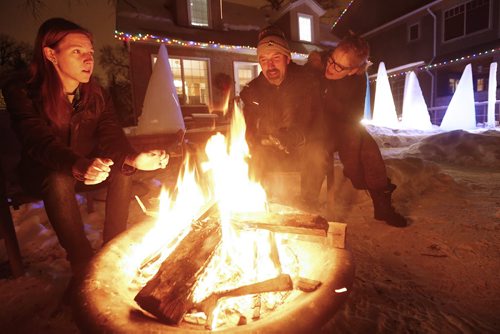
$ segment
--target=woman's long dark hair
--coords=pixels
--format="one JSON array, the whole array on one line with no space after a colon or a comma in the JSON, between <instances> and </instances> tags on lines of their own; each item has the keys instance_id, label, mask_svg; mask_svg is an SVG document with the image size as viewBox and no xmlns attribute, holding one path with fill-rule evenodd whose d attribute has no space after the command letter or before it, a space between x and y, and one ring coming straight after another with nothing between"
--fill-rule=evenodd
<instances>
[{"instance_id":1,"label":"woman's long dark hair","mask_svg":"<svg viewBox=\"0 0 500 334\"><path fill-rule=\"evenodd\" d=\"M30 85L39 91L42 98L43 110L45 114L54 126L58 128L64 127L69 121L71 115L69 102L63 89L62 83L53 65L44 55L44 47L55 48L65 36L71 33L80 33L86 35L92 42L92 34L86 29L72 22L62 18L53 18L46 21L40 26L35 42L33 57L30 67L30 73L31 77L29 81ZM101 91L92 78L88 83L80 84L79 88L80 94L80 105L84 107L93 106L93 110L103 106L103 100Z\"/></svg>"}]
</instances>

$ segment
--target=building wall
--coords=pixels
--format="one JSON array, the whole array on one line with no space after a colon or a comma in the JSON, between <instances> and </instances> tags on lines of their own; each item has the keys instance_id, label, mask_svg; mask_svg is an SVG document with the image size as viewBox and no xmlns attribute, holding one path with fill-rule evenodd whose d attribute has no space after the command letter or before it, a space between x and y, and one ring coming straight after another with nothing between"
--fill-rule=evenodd
<instances>
[{"instance_id":1,"label":"building wall","mask_svg":"<svg viewBox=\"0 0 500 334\"><path fill-rule=\"evenodd\" d=\"M382 33L367 37L371 50L371 59L376 65L382 60L385 64L387 69L419 61L427 61L432 58L433 50L433 23L432 18L428 15L420 15L408 20L408 22L403 22ZM420 25L420 39L413 41L408 41L408 30L410 26L417 23Z\"/></svg>"},{"instance_id":2,"label":"building wall","mask_svg":"<svg viewBox=\"0 0 500 334\"><path fill-rule=\"evenodd\" d=\"M213 88L213 79L217 73L224 73L230 75L234 82L234 72L233 61L253 62L257 62L257 55L251 55L228 52L216 51L186 47L177 47L167 46L167 50L170 57L175 57L204 58L209 60L209 85L211 105L218 105L222 97L217 95L218 92ZM142 108L149 80L152 73L152 56L157 54L159 49L159 44L155 43L132 42L130 45L130 66L132 86L134 110L135 115L139 116L142 112Z\"/></svg>"},{"instance_id":3,"label":"building wall","mask_svg":"<svg viewBox=\"0 0 500 334\"><path fill-rule=\"evenodd\" d=\"M428 64L433 63L435 59L439 62L449 60L464 55L464 50L483 45L495 45L500 39L500 0L491 0L491 23L488 29L443 43L443 11L465 2L464 0L445 0L432 10L436 18L436 55L433 50L434 40L434 19L428 11L422 11L381 31L368 35L367 39L371 47L371 59L375 65L371 71L375 74L380 61L384 62L388 70L392 68L419 61L423 61ZM446 65L430 70L421 70L416 73L421 88L428 107L437 107L435 121L438 125L448 105L454 94L442 95L443 86L448 85L448 78L454 78L459 79L466 65L471 62L473 69L473 77L474 83L480 77L488 77L487 70L491 62L500 63L500 52L478 58L473 57L469 60ZM420 22L420 40L408 42L408 27L417 22ZM395 99L401 95L402 83L400 77L390 79ZM487 101L487 87L485 91L479 92L475 91L474 96L476 102ZM483 121L484 107L479 105L476 109L479 123ZM402 101L395 101L399 113ZM497 82L500 82L500 71L497 71ZM495 47L500 46L498 42Z\"/></svg>"}]
</instances>

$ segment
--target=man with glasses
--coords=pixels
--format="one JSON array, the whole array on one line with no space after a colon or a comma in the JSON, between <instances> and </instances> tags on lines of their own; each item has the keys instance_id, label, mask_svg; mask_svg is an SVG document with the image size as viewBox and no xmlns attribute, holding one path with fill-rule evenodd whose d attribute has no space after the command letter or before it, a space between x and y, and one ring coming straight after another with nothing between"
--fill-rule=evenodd
<instances>
[{"instance_id":1,"label":"man with glasses","mask_svg":"<svg viewBox=\"0 0 500 334\"><path fill-rule=\"evenodd\" d=\"M326 151L322 142L322 133L320 84L318 78L303 67L292 62L290 49L283 33L274 27L269 27L260 32L257 53L262 72L242 90L240 96L243 103L243 109L247 126L247 139L251 155L250 168L257 180L261 181L268 192L272 192L267 181L268 171L286 171L299 170L301 174L301 198L307 207L317 208L320 189L325 175L326 161Z\"/></svg>"},{"instance_id":2,"label":"man with glasses","mask_svg":"<svg viewBox=\"0 0 500 334\"><path fill-rule=\"evenodd\" d=\"M363 117L366 88L366 71L369 65L369 47L366 41L356 36L351 35L342 40L335 49L322 55L316 53L309 56L308 67L319 68L324 77L322 90L324 105L324 116L327 129L327 147L331 155L335 152L339 152L339 157L343 165L343 174L350 179L355 188L369 191L374 207L374 218L383 221L392 226L399 227L408 226L405 218L395 210L391 203L391 196L396 187L387 177L386 167L381 155L380 149L375 141L360 122Z\"/></svg>"}]
</instances>

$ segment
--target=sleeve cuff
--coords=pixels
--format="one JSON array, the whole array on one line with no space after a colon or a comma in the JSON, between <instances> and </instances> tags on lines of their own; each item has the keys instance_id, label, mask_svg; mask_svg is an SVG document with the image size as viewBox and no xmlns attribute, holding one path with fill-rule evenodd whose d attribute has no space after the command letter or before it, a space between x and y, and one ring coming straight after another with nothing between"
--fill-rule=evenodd
<instances>
[{"instance_id":1,"label":"sleeve cuff","mask_svg":"<svg viewBox=\"0 0 500 334\"><path fill-rule=\"evenodd\" d=\"M121 167L121 173L127 176L133 175L137 170L136 168L129 165L124 162Z\"/></svg>"}]
</instances>

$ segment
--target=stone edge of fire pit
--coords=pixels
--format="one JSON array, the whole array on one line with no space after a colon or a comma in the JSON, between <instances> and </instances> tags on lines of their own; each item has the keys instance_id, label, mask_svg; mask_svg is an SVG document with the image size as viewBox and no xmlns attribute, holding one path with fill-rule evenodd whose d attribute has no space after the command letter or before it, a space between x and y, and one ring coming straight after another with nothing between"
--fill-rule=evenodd
<instances>
[{"instance_id":1,"label":"stone edge of fire pit","mask_svg":"<svg viewBox=\"0 0 500 334\"><path fill-rule=\"evenodd\" d=\"M82 333L188 333L209 333L211 331L169 326L151 317L146 316L133 299L138 291L131 291L127 288L131 279L123 274L120 264L129 245L141 240L144 235L153 225L153 221L148 220L137 224L111 242L98 253L92 262L78 292L76 302L73 306L75 318ZM333 262L324 265L325 270L324 277L328 277L316 291L309 293L305 293L289 303L282 310L277 310L260 320L242 326L213 331L219 333L277 333L310 333L312 329L318 329L329 320L346 300L351 290L354 278L354 262L349 250L337 248L328 248L332 253Z\"/></svg>"}]
</instances>

